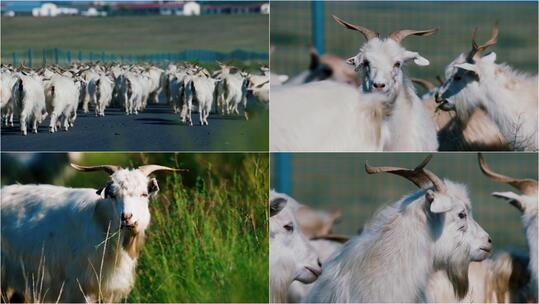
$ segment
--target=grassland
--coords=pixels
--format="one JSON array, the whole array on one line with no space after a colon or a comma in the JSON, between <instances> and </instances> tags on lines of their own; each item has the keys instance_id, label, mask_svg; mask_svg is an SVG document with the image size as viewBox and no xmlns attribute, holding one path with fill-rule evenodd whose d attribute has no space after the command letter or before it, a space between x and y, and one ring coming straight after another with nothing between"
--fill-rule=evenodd
<instances>
[{"instance_id":1,"label":"grassland","mask_svg":"<svg viewBox=\"0 0 539 304\"><path fill-rule=\"evenodd\" d=\"M354 235L375 212L385 204L398 200L404 195L417 189L413 184L402 178L389 174L367 175L364 170L364 162L368 161L372 165L389 165L410 168L414 167L427 155L422 153L381 153L339 154L339 158L329 154L313 154L298 153L291 155L291 176L292 194L300 201L318 208L328 209L334 207L339 208L343 215L341 222L336 227L335 233ZM517 191L510 186L493 182L483 175L479 169L476 153L436 153L427 167L441 177L466 185L472 202L474 219L492 236L495 250L510 248L519 248L526 251L527 246L519 211L504 200L492 197L491 193L497 191ZM487 153L485 157L490 166L498 172L516 177L537 179L537 153ZM279 189L276 160L272 157L271 187Z\"/></svg>"},{"instance_id":2,"label":"grassland","mask_svg":"<svg viewBox=\"0 0 539 304\"><path fill-rule=\"evenodd\" d=\"M236 49L242 49L248 51L267 52L269 43L268 30L268 15L215 15L184 17L170 16L126 16L93 18L83 17L61 17L49 18L15 17L11 18L5 17L1 19L1 44L2 59L11 62L12 51L25 52L28 47L37 50L49 48L58 48L75 51L81 50L85 52L91 51L100 52L104 51L119 54L129 54L138 55L168 52L177 52L188 49L196 49L213 50L221 52L229 52Z\"/></svg>"},{"instance_id":3,"label":"grassland","mask_svg":"<svg viewBox=\"0 0 539 304\"><path fill-rule=\"evenodd\" d=\"M151 223L147 232L147 238L139 259L135 286L127 301L132 302L268 302L268 257L269 245L267 229L269 215L267 211L268 189L268 154L212 153L182 154L83 153L78 162L84 164L116 164L125 167L135 167L143 164L152 163L175 167L188 168L189 172L178 175L167 173L155 173L161 190L155 199L150 201ZM47 182L74 187L101 187L107 180L107 173L78 173L66 166L67 157L59 157L54 162L49 157L48 168L57 167L44 175L27 172L26 177L21 175L22 168L11 166L2 171L2 183L11 183L15 180L23 180L29 183ZM52 173L66 172L53 178Z\"/></svg>"},{"instance_id":4,"label":"grassland","mask_svg":"<svg viewBox=\"0 0 539 304\"><path fill-rule=\"evenodd\" d=\"M471 47L471 35L474 28L479 27L478 38L480 42L488 40L491 26L498 19L500 23L500 33L497 45L491 49L497 53L497 62L506 62L518 69L530 73L537 73L538 17L536 2L450 2L446 1L434 2L338 2L324 3L325 51L346 58L356 54L359 48L364 42L363 36L359 33L347 30L336 24L330 16L334 14L353 23L357 23L379 32L384 35L392 31L405 28L422 29L440 27L440 32L428 37L412 37L405 40L403 44L406 48L418 52L430 60L431 64L427 67L417 67L412 64L407 66L409 74L434 81L436 75L444 75L444 69L459 53L468 51ZM272 70L278 73L294 75L308 66L308 49L312 43L311 32L311 4L307 2L276 2L272 4L271 21L271 45L275 47L271 60Z\"/></svg>"}]
</instances>

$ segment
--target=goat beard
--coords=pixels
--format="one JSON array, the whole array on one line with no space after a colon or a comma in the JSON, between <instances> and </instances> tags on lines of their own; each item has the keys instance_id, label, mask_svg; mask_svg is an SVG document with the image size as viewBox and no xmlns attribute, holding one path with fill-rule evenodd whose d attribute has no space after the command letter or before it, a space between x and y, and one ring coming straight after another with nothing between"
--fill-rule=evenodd
<instances>
[{"instance_id":1,"label":"goat beard","mask_svg":"<svg viewBox=\"0 0 539 304\"><path fill-rule=\"evenodd\" d=\"M458 299L461 300L465 297L468 291L469 286L468 271L469 265L469 261L460 260L456 260L450 257L447 264L446 273L453 287L454 292Z\"/></svg>"},{"instance_id":2,"label":"goat beard","mask_svg":"<svg viewBox=\"0 0 539 304\"><path fill-rule=\"evenodd\" d=\"M123 236L122 247L128 254L133 260L138 256L139 252L143 245L145 240L145 233L137 231L133 229L123 231Z\"/></svg>"}]
</instances>

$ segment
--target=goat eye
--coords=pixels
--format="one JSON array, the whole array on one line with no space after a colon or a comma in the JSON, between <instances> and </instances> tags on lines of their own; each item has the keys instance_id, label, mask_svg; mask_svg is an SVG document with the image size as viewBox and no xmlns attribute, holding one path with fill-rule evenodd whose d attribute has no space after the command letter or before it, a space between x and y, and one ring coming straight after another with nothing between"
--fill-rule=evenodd
<instances>
[{"instance_id":1,"label":"goat eye","mask_svg":"<svg viewBox=\"0 0 539 304\"><path fill-rule=\"evenodd\" d=\"M395 68L400 68L401 64L400 62L396 62L394 65Z\"/></svg>"},{"instance_id":2,"label":"goat eye","mask_svg":"<svg viewBox=\"0 0 539 304\"><path fill-rule=\"evenodd\" d=\"M463 211L459 213L458 216L460 219L463 219L467 217L467 214Z\"/></svg>"},{"instance_id":3,"label":"goat eye","mask_svg":"<svg viewBox=\"0 0 539 304\"><path fill-rule=\"evenodd\" d=\"M455 75L454 78L455 81L459 81L463 78L461 76L457 75Z\"/></svg>"},{"instance_id":4,"label":"goat eye","mask_svg":"<svg viewBox=\"0 0 539 304\"><path fill-rule=\"evenodd\" d=\"M148 194L147 193L143 193L142 192L141 197L148 197Z\"/></svg>"},{"instance_id":5,"label":"goat eye","mask_svg":"<svg viewBox=\"0 0 539 304\"><path fill-rule=\"evenodd\" d=\"M290 232L291 232L295 229L294 228L292 223L288 223L290 224L287 224L283 226L285 229L286 230Z\"/></svg>"},{"instance_id":6,"label":"goat eye","mask_svg":"<svg viewBox=\"0 0 539 304\"><path fill-rule=\"evenodd\" d=\"M365 67L369 67L370 63L368 60L364 60L363 62L363 66Z\"/></svg>"}]
</instances>

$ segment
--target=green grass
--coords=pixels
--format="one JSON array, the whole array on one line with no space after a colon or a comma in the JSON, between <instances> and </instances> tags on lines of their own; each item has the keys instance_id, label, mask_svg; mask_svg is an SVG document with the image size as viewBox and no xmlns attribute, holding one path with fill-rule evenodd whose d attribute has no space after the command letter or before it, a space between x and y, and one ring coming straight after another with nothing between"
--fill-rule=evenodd
<instances>
[{"instance_id":1,"label":"green grass","mask_svg":"<svg viewBox=\"0 0 539 304\"><path fill-rule=\"evenodd\" d=\"M86 165L105 164L114 164L132 168L144 164L151 163L174 167L189 168L189 172L179 175L163 172L155 174L161 190L155 199L150 201L151 222L147 232L147 238L139 258L135 286L127 301L132 302L246 302L268 303L268 254L269 250L268 229L268 154L224 153L83 153L78 163ZM71 175L59 175L53 184L75 187L88 187L99 188L107 182L107 174L102 172L92 173L75 172L67 168ZM2 172L2 180L6 182L16 175L15 168ZM38 183L45 177L41 176L30 182Z\"/></svg>"},{"instance_id":2,"label":"green grass","mask_svg":"<svg viewBox=\"0 0 539 304\"><path fill-rule=\"evenodd\" d=\"M260 157L251 157L244 160L241 171L233 174L230 180L218 179L215 171L208 167L206 176L199 177L193 189L182 188L178 176L167 179L166 190L160 197L161 203L152 205L151 210L153 217L152 225L148 232L148 241L142 252L137 281L129 300L135 302L267 302L268 270L267 202L267 160Z\"/></svg>"},{"instance_id":3,"label":"green grass","mask_svg":"<svg viewBox=\"0 0 539 304\"><path fill-rule=\"evenodd\" d=\"M168 52L177 52L188 49L196 49L213 50L221 52L229 52L236 49L242 49L248 51L267 52L269 43L267 15L248 14L244 15L215 15L184 17L170 16L129 16L96 18L78 17L35 18L31 17L1 18L2 61L11 62L12 51L23 52L32 47L39 54L34 54L35 60L41 60L41 50L48 48L58 48L75 51L82 50L85 55L88 51L139 55ZM24 57L18 57L22 61Z\"/></svg>"},{"instance_id":4,"label":"green grass","mask_svg":"<svg viewBox=\"0 0 539 304\"><path fill-rule=\"evenodd\" d=\"M436 75L444 75L444 69L459 53L468 51L471 47L471 36L474 28L479 27L478 42L483 43L490 36L490 29L495 20L500 21L500 33L497 45L491 48L497 55L497 62L505 62L522 71L537 74L538 17L537 2L375 2L338 2L324 3L325 50L345 58L353 56L366 41L360 33L344 29L335 23L331 16L333 14L353 23L361 24L384 35L392 31L405 28L420 29L439 27L441 31L429 37L412 37L405 39L403 45L410 50L417 51L431 62L430 66L422 67L407 65L409 75L434 81ZM276 48L271 57L272 70L278 73L287 74L292 76L308 67L308 49L312 43L311 34L311 5L307 2L276 2L272 4L271 21L271 45Z\"/></svg>"}]
</instances>

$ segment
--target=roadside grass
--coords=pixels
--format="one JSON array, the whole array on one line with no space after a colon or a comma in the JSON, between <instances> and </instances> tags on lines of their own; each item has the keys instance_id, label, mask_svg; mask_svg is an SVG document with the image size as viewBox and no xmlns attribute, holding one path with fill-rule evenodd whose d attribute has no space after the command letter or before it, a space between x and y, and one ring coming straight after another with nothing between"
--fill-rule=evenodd
<instances>
[{"instance_id":1,"label":"roadside grass","mask_svg":"<svg viewBox=\"0 0 539 304\"><path fill-rule=\"evenodd\" d=\"M156 201L151 204L152 222L147 234L147 241L142 251L137 272L136 285L128 300L130 302L268 302L268 237L267 232L268 214L267 210L268 188L268 159L266 154L259 155L246 155L238 168L227 178L222 178L221 172L209 164L196 179L194 187L186 188L182 186L182 178L178 175L168 176Z\"/></svg>"}]
</instances>

